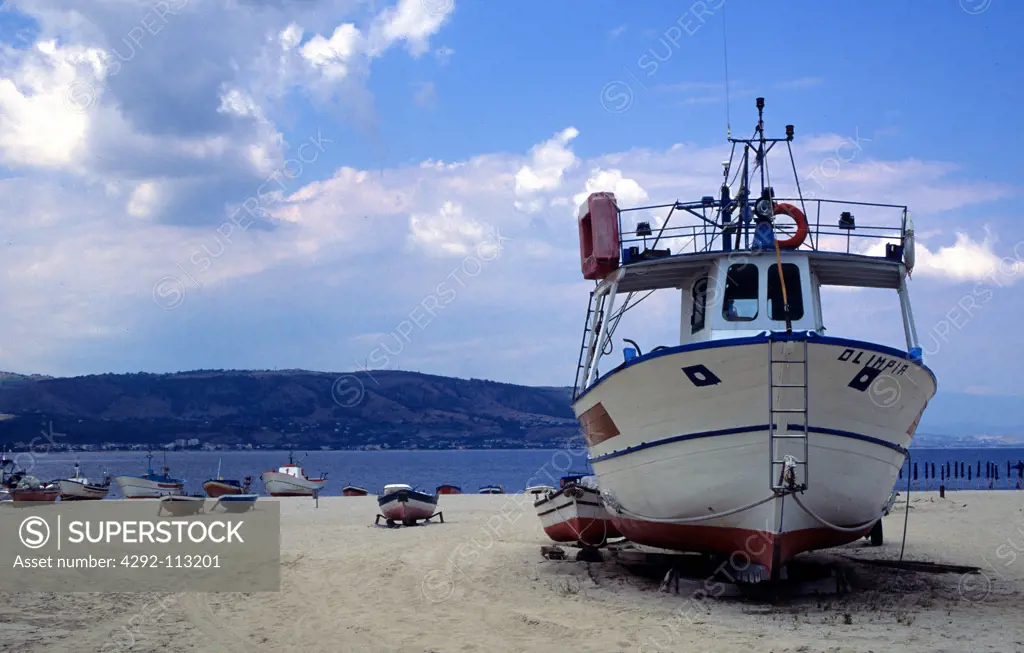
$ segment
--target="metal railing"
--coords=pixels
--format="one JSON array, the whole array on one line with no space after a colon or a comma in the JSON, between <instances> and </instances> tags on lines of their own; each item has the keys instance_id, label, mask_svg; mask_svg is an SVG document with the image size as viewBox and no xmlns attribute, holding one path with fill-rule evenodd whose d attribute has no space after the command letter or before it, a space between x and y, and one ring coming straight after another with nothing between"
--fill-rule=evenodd
<instances>
[{"instance_id":1,"label":"metal railing","mask_svg":"<svg viewBox=\"0 0 1024 653\"><path fill-rule=\"evenodd\" d=\"M669 249L672 254L698 253L725 249L722 239L725 232L734 240L728 249L748 249L753 237L755 222L742 223L740 205L734 201L728 231L724 232L718 200L709 197L698 201L634 207L619 210L620 247L624 250L637 246L639 253L649 249ZM808 236L799 249L805 250L859 253L878 241L902 245L906 236L908 212L906 206L863 202L824 199L774 198L776 204L791 204L800 209L808 223ZM660 228L623 230L623 219L636 212L665 210L669 210L669 217ZM796 229L785 230L787 225L777 219L776 228L779 233L790 234ZM699 220L697 224L672 224L681 218ZM853 225L842 226L841 218L848 213L853 220ZM736 231L740 230L740 246L735 245ZM843 247L834 246L839 239L846 241ZM752 214L755 201L749 202Z\"/></svg>"}]
</instances>

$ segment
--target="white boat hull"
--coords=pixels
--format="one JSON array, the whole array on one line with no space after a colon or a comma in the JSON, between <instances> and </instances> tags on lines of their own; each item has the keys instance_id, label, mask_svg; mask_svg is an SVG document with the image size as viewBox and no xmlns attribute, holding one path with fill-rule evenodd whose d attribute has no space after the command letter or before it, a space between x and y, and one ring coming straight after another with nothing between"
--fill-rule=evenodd
<instances>
[{"instance_id":1,"label":"white boat hull","mask_svg":"<svg viewBox=\"0 0 1024 653\"><path fill-rule=\"evenodd\" d=\"M159 498L165 496L183 495L183 483L172 483L153 481L139 477L125 476L117 476L114 480L119 486L126 499Z\"/></svg>"},{"instance_id":2,"label":"white boat hull","mask_svg":"<svg viewBox=\"0 0 1024 653\"><path fill-rule=\"evenodd\" d=\"M314 492L322 489L327 484L325 479L310 479L279 472L264 472L261 478L269 495L276 497L297 496L313 496Z\"/></svg>"},{"instance_id":3,"label":"white boat hull","mask_svg":"<svg viewBox=\"0 0 1024 653\"><path fill-rule=\"evenodd\" d=\"M377 498L381 514L388 520L405 524L411 524L418 520L425 520L435 515L438 499L437 495L429 495L411 490L400 490Z\"/></svg>"},{"instance_id":4,"label":"white boat hull","mask_svg":"<svg viewBox=\"0 0 1024 653\"><path fill-rule=\"evenodd\" d=\"M552 491L535 502L535 508L545 533L553 540L559 542L572 542L594 547L604 545L608 539L621 536L604 506L600 493L596 490L575 485L556 491Z\"/></svg>"},{"instance_id":5,"label":"white boat hull","mask_svg":"<svg viewBox=\"0 0 1024 653\"><path fill-rule=\"evenodd\" d=\"M757 337L678 347L643 358L609 375L579 397L574 405L588 442L592 464L615 526L624 536L637 543L669 549L720 553L765 566L769 574L798 552L840 545L866 535L887 504L919 418L936 389L933 375L921 365L899 357L899 351L868 344L811 335L808 346L808 452L806 472L797 467L797 482L809 484L798 500L826 523L855 530L846 532L826 526L788 496L773 496L771 481L782 469L769 463L769 345L766 338ZM774 343L774 359L803 360L803 342ZM802 364L776 365L775 383L802 383ZM803 459L802 440L776 441L776 461L788 454ZM804 414L774 414L779 427L802 426ZM792 389L796 396L783 394L776 404L802 405L803 389ZM766 500L759 505L710 520L705 518ZM776 432L802 433L802 428Z\"/></svg>"},{"instance_id":6,"label":"white boat hull","mask_svg":"<svg viewBox=\"0 0 1024 653\"><path fill-rule=\"evenodd\" d=\"M105 498L109 491L109 485L97 485L85 483L78 480L70 479L64 479L59 481L60 496L62 501L83 500L101 500Z\"/></svg>"}]
</instances>

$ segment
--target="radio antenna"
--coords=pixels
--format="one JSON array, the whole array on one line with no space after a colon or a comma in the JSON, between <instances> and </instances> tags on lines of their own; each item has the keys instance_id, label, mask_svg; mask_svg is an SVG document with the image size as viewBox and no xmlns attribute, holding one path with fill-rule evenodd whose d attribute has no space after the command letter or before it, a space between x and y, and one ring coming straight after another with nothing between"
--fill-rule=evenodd
<instances>
[{"instance_id":1,"label":"radio antenna","mask_svg":"<svg viewBox=\"0 0 1024 653\"><path fill-rule=\"evenodd\" d=\"M725 7L723 3L722 10L723 40L723 54L725 74L726 100L727 126L727 140L731 138L730 96L728 65L727 48L727 31L725 19Z\"/></svg>"}]
</instances>

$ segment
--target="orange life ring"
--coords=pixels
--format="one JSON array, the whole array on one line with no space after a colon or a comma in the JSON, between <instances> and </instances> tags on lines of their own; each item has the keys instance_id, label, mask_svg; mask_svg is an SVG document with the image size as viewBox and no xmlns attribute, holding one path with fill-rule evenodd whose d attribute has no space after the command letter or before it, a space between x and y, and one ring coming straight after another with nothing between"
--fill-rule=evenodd
<instances>
[{"instance_id":1,"label":"orange life ring","mask_svg":"<svg viewBox=\"0 0 1024 653\"><path fill-rule=\"evenodd\" d=\"M803 244L808 234L808 224L804 215L801 210L793 205L786 203L774 205L773 210L774 215L784 214L790 217L796 222L797 230L793 236L787 239L778 241L778 245L780 249L797 249Z\"/></svg>"}]
</instances>

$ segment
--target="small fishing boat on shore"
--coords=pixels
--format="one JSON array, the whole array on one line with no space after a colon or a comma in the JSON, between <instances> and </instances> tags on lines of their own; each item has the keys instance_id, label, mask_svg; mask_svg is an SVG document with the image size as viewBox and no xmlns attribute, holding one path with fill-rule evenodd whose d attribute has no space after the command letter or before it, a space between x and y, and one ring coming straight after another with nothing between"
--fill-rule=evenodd
<instances>
[{"instance_id":1,"label":"small fishing boat on shore","mask_svg":"<svg viewBox=\"0 0 1024 653\"><path fill-rule=\"evenodd\" d=\"M11 499L15 502L52 502L57 500L60 496L60 488L54 483L46 483L33 476L25 476L19 481L17 486L9 490Z\"/></svg>"},{"instance_id":2,"label":"small fishing boat on shore","mask_svg":"<svg viewBox=\"0 0 1024 653\"><path fill-rule=\"evenodd\" d=\"M343 496L367 496L369 493L367 489L361 487L349 485L343 488L342 492Z\"/></svg>"},{"instance_id":3,"label":"small fishing boat on shore","mask_svg":"<svg viewBox=\"0 0 1024 653\"><path fill-rule=\"evenodd\" d=\"M112 480L108 475L101 480L85 478L81 475L80 464L76 461L74 467L74 476L67 479L61 479L57 482L59 490L61 501L103 500L109 492Z\"/></svg>"},{"instance_id":4,"label":"small fishing boat on shore","mask_svg":"<svg viewBox=\"0 0 1024 653\"><path fill-rule=\"evenodd\" d=\"M480 487L478 494L504 494L506 489L501 485L489 485Z\"/></svg>"},{"instance_id":5,"label":"small fishing boat on shore","mask_svg":"<svg viewBox=\"0 0 1024 653\"><path fill-rule=\"evenodd\" d=\"M220 507L230 513L241 513L253 509L258 498L257 494L228 494L218 497L213 508Z\"/></svg>"},{"instance_id":6,"label":"small fishing boat on shore","mask_svg":"<svg viewBox=\"0 0 1024 653\"><path fill-rule=\"evenodd\" d=\"M153 457L152 453L147 453L147 472L140 476L118 476L113 479L120 488L125 498L130 499L158 498L166 496L176 496L183 495L184 480L169 476L169 468L166 464L166 459L161 473L157 474L153 469L151 463Z\"/></svg>"},{"instance_id":7,"label":"small fishing boat on shore","mask_svg":"<svg viewBox=\"0 0 1024 653\"><path fill-rule=\"evenodd\" d=\"M385 486L378 499L381 514L387 521L388 526L392 526L399 522L406 526L413 525L418 521L430 519L435 513L439 495L432 495L416 490L406 484L390 484Z\"/></svg>"},{"instance_id":8,"label":"small fishing boat on shore","mask_svg":"<svg viewBox=\"0 0 1024 653\"><path fill-rule=\"evenodd\" d=\"M439 495L448 495L461 494L462 492L461 487L451 484L441 484L436 489L436 493Z\"/></svg>"},{"instance_id":9,"label":"small fishing boat on shore","mask_svg":"<svg viewBox=\"0 0 1024 653\"><path fill-rule=\"evenodd\" d=\"M621 537L605 507L595 478L591 476L571 475L560 479L560 488L539 496L534 505L545 532L555 542L573 542L585 547L601 547L610 539Z\"/></svg>"},{"instance_id":10,"label":"small fishing boat on shore","mask_svg":"<svg viewBox=\"0 0 1024 653\"><path fill-rule=\"evenodd\" d=\"M289 462L275 470L265 472L260 476L268 493L275 497L304 496L313 496L317 493L327 484L326 472L318 478L309 478L301 466L293 460L293 454L289 451Z\"/></svg>"},{"instance_id":11,"label":"small fishing boat on shore","mask_svg":"<svg viewBox=\"0 0 1024 653\"><path fill-rule=\"evenodd\" d=\"M160 498L160 512L165 511L174 516L179 517L195 515L202 512L205 504L205 498L201 496L189 495L168 495Z\"/></svg>"},{"instance_id":12,"label":"small fishing boat on shore","mask_svg":"<svg viewBox=\"0 0 1024 653\"><path fill-rule=\"evenodd\" d=\"M252 477L247 476L241 481L234 479L224 479L221 475L221 461L218 462L217 478L208 480L203 483L203 488L209 498L217 498L226 495L240 495L248 493L250 487L252 482Z\"/></svg>"}]
</instances>

